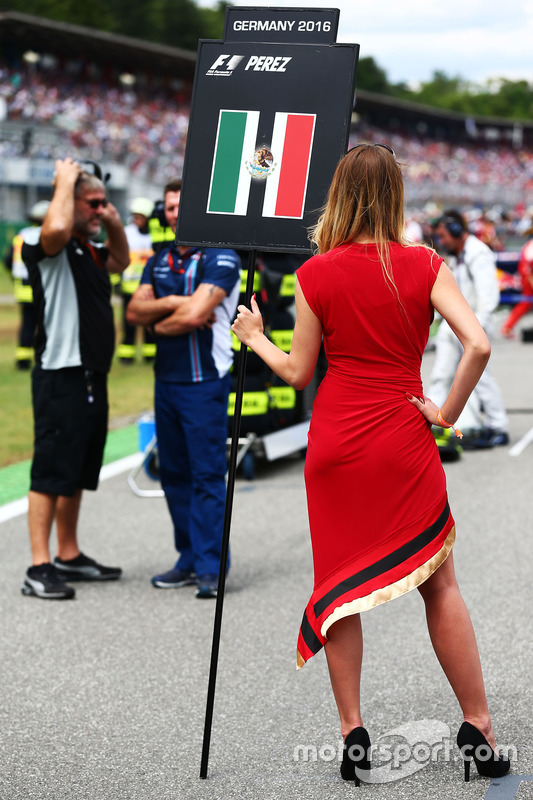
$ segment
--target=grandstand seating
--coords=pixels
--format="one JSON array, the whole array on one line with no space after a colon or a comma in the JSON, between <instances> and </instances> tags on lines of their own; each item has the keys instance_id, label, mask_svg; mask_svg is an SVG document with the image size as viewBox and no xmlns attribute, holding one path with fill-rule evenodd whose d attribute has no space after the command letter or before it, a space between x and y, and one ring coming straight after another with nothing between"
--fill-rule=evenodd
<instances>
[{"instance_id":1,"label":"grandstand seating","mask_svg":"<svg viewBox=\"0 0 533 800\"><path fill-rule=\"evenodd\" d=\"M21 157L36 159L55 159L68 153L74 157L121 164L134 176L160 186L182 170L188 124L190 84L178 80L151 88L145 79L132 86L121 84L117 69L106 77L96 68L92 79L87 64L78 63L78 71L49 65L21 64L17 69L0 58L0 160ZM480 205L512 208L518 204L533 205L533 153L526 147L515 149L510 142L471 140L465 129L464 141L445 141L418 134L412 128L403 130L397 123L389 129L377 127L361 114L351 134L351 145L357 141L385 141L391 144L403 164L407 206L421 208L430 201L443 205Z\"/></svg>"},{"instance_id":2,"label":"grandstand seating","mask_svg":"<svg viewBox=\"0 0 533 800\"><path fill-rule=\"evenodd\" d=\"M75 75L56 70L37 71L33 68L10 69L0 63L0 95L5 105L5 119L0 122L0 158L30 157L55 159L67 153L78 159L90 157L94 160L124 164L134 174L161 185L182 170L189 113L188 93L179 88L158 89L152 92L145 88L122 87L118 81L79 79Z\"/></svg>"},{"instance_id":3,"label":"grandstand seating","mask_svg":"<svg viewBox=\"0 0 533 800\"><path fill-rule=\"evenodd\" d=\"M529 205L533 203L533 154L530 149L514 149L510 144L471 141L465 134L465 140L461 143L436 140L431 138L377 128L363 123L357 133L357 139L368 141L385 141L391 145L404 165L404 179L407 204L419 208L429 201L462 206L498 204L503 207L513 208L519 201ZM356 136L352 135L351 144L355 144Z\"/></svg>"}]
</instances>

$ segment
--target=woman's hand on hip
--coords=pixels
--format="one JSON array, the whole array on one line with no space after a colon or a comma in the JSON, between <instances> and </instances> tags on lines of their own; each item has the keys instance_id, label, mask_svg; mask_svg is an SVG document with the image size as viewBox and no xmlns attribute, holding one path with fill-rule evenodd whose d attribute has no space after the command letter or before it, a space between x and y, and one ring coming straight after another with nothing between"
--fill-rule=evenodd
<instances>
[{"instance_id":1,"label":"woman's hand on hip","mask_svg":"<svg viewBox=\"0 0 533 800\"><path fill-rule=\"evenodd\" d=\"M430 424L435 425L439 425L438 417L439 407L427 396L418 397L414 396L407 392L406 393L406 397L409 402L417 408Z\"/></svg>"}]
</instances>

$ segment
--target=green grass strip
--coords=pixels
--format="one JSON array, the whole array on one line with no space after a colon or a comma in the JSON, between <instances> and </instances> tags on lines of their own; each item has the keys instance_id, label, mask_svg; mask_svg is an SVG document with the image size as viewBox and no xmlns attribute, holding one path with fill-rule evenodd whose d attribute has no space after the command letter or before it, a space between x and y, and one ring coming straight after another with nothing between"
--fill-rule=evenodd
<instances>
[{"instance_id":1,"label":"green grass strip","mask_svg":"<svg viewBox=\"0 0 533 800\"><path fill-rule=\"evenodd\" d=\"M29 490L31 460L26 460L0 469L0 505L17 500L25 496ZM108 432L103 463L108 464L134 453L138 451L138 425L135 424Z\"/></svg>"},{"instance_id":2,"label":"green grass strip","mask_svg":"<svg viewBox=\"0 0 533 800\"><path fill-rule=\"evenodd\" d=\"M28 492L30 480L30 474L31 460L26 460L0 469L0 505L8 503L21 498Z\"/></svg>"},{"instance_id":3,"label":"green grass strip","mask_svg":"<svg viewBox=\"0 0 533 800\"><path fill-rule=\"evenodd\" d=\"M138 451L138 428L136 423L128 426L108 432L104 454L103 464L108 464L126 456L131 455Z\"/></svg>"}]
</instances>

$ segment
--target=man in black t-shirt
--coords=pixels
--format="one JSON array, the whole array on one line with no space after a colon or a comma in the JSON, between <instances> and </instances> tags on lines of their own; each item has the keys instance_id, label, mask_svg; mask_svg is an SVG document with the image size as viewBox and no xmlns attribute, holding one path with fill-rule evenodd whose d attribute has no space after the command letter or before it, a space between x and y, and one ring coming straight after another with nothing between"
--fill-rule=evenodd
<instances>
[{"instance_id":1,"label":"man in black t-shirt","mask_svg":"<svg viewBox=\"0 0 533 800\"><path fill-rule=\"evenodd\" d=\"M118 211L106 200L105 185L98 177L82 171L79 164L69 158L56 161L54 194L42 226L31 231L24 242L22 256L28 270L38 316L38 326L35 341L35 366L32 376L32 393L35 429L35 437L29 497L29 525L33 564L26 572L22 593L46 599L66 599L74 596L74 590L65 581L117 579L122 574L119 568L105 567L81 553L77 540L77 524L83 488L96 490L107 432L107 377L114 349L114 329L109 272L122 272L129 262L128 246ZM57 527L58 554L52 565L50 558L49 539L54 518ZM103 225L108 236L104 245L94 242Z\"/></svg>"}]
</instances>

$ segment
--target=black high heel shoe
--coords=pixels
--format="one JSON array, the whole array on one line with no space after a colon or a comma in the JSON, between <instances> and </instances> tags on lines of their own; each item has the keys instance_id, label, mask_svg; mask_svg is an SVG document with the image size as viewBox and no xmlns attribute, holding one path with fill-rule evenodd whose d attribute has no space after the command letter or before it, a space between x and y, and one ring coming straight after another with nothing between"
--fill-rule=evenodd
<instances>
[{"instance_id":1,"label":"black high heel shoe","mask_svg":"<svg viewBox=\"0 0 533 800\"><path fill-rule=\"evenodd\" d=\"M464 760L464 769L465 783L470 780L470 765L473 758L480 776L494 778L503 777L510 769L510 761L493 750L481 732L475 726L465 721L461 726L457 735L457 742Z\"/></svg>"},{"instance_id":2,"label":"black high heel shoe","mask_svg":"<svg viewBox=\"0 0 533 800\"><path fill-rule=\"evenodd\" d=\"M349 733L344 742L343 760L340 768L341 776L344 780L353 780L356 786L360 785L361 777L365 778L370 770L370 751L371 743L368 733L364 727L356 727Z\"/></svg>"}]
</instances>

